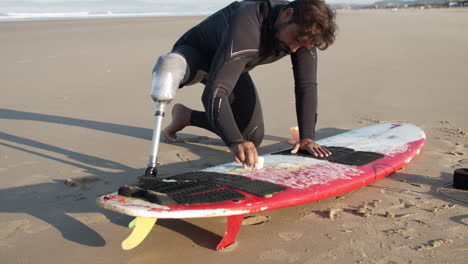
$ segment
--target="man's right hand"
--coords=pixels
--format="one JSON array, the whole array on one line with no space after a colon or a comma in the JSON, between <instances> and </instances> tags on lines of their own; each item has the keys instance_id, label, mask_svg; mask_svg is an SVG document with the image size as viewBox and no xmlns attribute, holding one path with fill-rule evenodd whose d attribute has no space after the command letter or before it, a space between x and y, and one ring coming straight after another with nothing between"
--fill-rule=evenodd
<instances>
[{"instance_id":1,"label":"man's right hand","mask_svg":"<svg viewBox=\"0 0 468 264\"><path fill-rule=\"evenodd\" d=\"M295 144L295 146L291 152L293 154L298 153L299 149L308 151L311 155L318 157L327 157L333 154L330 151L323 147L317 144L314 140L310 139L304 139L299 142Z\"/></svg>"},{"instance_id":2,"label":"man's right hand","mask_svg":"<svg viewBox=\"0 0 468 264\"><path fill-rule=\"evenodd\" d=\"M233 154L235 162L243 164L244 167L256 167L258 163L258 154L255 146L252 142L248 141L241 141L243 142L233 144L229 147L232 154Z\"/></svg>"}]
</instances>

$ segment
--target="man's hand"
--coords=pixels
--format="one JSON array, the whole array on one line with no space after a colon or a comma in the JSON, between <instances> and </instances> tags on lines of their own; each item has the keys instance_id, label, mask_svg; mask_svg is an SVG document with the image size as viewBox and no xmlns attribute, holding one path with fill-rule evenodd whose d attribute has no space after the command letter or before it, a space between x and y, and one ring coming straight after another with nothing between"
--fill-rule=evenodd
<instances>
[{"instance_id":1,"label":"man's hand","mask_svg":"<svg viewBox=\"0 0 468 264\"><path fill-rule=\"evenodd\" d=\"M256 167L258 163L258 156L257 151L255 146L252 142L248 141L242 141L244 142L234 144L229 147L231 152L234 156L234 160L238 163L242 163L244 167Z\"/></svg>"},{"instance_id":2,"label":"man's hand","mask_svg":"<svg viewBox=\"0 0 468 264\"><path fill-rule=\"evenodd\" d=\"M333 154L330 151L314 142L312 139L303 139L298 143L296 143L292 151L290 152L293 154L297 153L299 149L303 150L307 150L310 154L315 156L318 157L327 157Z\"/></svg>"}]
</instances>

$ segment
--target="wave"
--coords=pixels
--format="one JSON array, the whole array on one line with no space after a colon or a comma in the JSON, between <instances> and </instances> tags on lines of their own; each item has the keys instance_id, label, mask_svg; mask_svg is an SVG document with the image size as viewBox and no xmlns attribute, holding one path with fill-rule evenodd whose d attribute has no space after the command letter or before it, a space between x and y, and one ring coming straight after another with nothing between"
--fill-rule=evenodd
<instances>
[{"instance_id":1,"label":"wave","mask_svg":"<svg viewBox=\"0 0 468 264\"><path fill-rule=\"evenodd\" d=\"M147 17L170 16L202 16L209 15L213 12L133 12L113 12L107 11L109 12L52 12L38 13L16 12L0 13L0 21L9 21L32 20L41 20L64 19L105 18L122 17Z\"/></svg>"}]
</instances>

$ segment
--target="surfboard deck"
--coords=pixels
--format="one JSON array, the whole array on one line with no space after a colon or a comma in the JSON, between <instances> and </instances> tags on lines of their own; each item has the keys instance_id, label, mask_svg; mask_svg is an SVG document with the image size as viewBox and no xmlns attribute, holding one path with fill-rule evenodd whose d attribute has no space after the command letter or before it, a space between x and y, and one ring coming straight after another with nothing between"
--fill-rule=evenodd
<instances>
[{"instance_id":1,"label":"surfboard deck","mask_svg":"<svg viewBox=\"0 0 468 264\"><path fill-rule=\"evenodd\" d=\"M358 129L317 141L321 145L333 148L351 149L354 153L345 161L331 161L296 155L268 154L264 155L264 168L257 170L247 169L234 162L211 167L200 171L242 176L254 180L271 183L285 187L285 190L267 197L263 197L236 189L244 198L212 203L192 204L173 204L165 205L148 202L144 199L124 196L120 195L116 192L98 197L96 202L98 207L108 210L140 218L154 218L173 219L228 216L228 223L224 237L218 245L216 250L221 250L234 242L245 214L255 213L308 203L339 195L367 185L388 175L410 163L413 158L420 153L426 139L424 132L415 125L399 123L384 123ZM148 224L143 228L138 228L138 219L134 231L139 230L140 237L145 233L141 229L148 231ZM366 163L366 157L367 153L380 155Z\"/></svg>"}]
</instances>

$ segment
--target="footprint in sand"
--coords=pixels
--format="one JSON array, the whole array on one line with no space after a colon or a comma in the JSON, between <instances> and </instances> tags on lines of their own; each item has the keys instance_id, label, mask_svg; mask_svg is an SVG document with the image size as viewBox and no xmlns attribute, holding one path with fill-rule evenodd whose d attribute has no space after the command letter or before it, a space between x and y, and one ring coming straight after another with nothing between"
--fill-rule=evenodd
<instances>
[{"instance_id":1,"label":"footprint in sand","mask_svg":"<svg viewBox=\"0 0 468 264\"><path fill-rule=\"evenodd\" d=\"M420 251L428 251L441 246L444 244L448 244L453 243L453 240L439 239L435 240L432 240L427 243L427 244L416 247L415 250Z\"/></svg>"},{"instance_id":2,"label":"footprint in sand","mask_svg":"<svg viewBox=\"0 0 468 264\"><path fill-rule=\"evenodd\" d=\"M462 159L458 161L457 160L457 165L462 166L460 165L467 164L468 163L468 159Z\"/></svg>"},{"instance_id":3,"label":"footprint in sand","mask_svg":"<svg viewBox=\"0 0 468 264\"><path fill-rule=\"evenodd\" d=\"M260 216L249 216L245 217L242 223L242 225L246 226L247 225L261 225L266 223L270 221L270 216L264 216L258 215Z\"/></svg>"},{"instance_id":4,"label":"footprint in sand","mask_svg":"<svg viewBox=\"0 0 468 264\"><path fill-rule=\"evenodd\" d=\"M297 240L303 237L303 235L302 233L294 232L281 232L277 235L282 239L286 241L292 241Z\"/></svg>"},{"instance_id":5,"label":"footprint in sand","mask_svg":"<svg viewBox=\"0 0 468 264\"><path fill-rule=\"evenodd\" d=\"M259 254L259 256L258 256L261 261L267 263L287 263L289 253L287 252L283 249L274 249L272 250L264 251Z\"/></svg>"},{"instance_id":6,"label":"footprint in sand","mask_svg":"<svg viewBox=\"0 0 468 264\"><path fill-rule=\"evenodd\" d=\"M104 223L109 223L110 221L110 219L104 215L92 215L88 216L82 216L76 217L74 218L86 225Z\"/></svg>"},{"instance_id":7,"label":"footprint in sand","mask_svg":"<svg viewBox=\"0 0 468 264\"><path fill-rule=\"evenodd\" d=\"M451 152L447 152L445 153L451 155L456 156L463 156L464 154L464 153L457 151L449 151Z\"/></svg>"},{"instance_id":8,"label":"footprint in sand","mask_svg":"<svg viewBox=\"0 0 468 264\"><path fill-rule=\"evenodd\" d=\"M51 226L45 223L37 224L25 219L19 220L14 220L1 223L0 230L0 240L6 240L13 237L19 233L29 234L33 234L48 230Z\"/></svg>"},{"instance_id":9,"label":"footprint in sand","mask_svg":"<svg viewBox=\"0 0 468 264\"><path fill-rule=\"evenodd\" d=\"M0 233L2 234L0 238L5 239L7 239L11 237L20 231L25 231L23 230L31 225L30 221L26 220L12 220L14 221L3 222L1 227L0 228Z\"/></svg>"}]
</instances>

